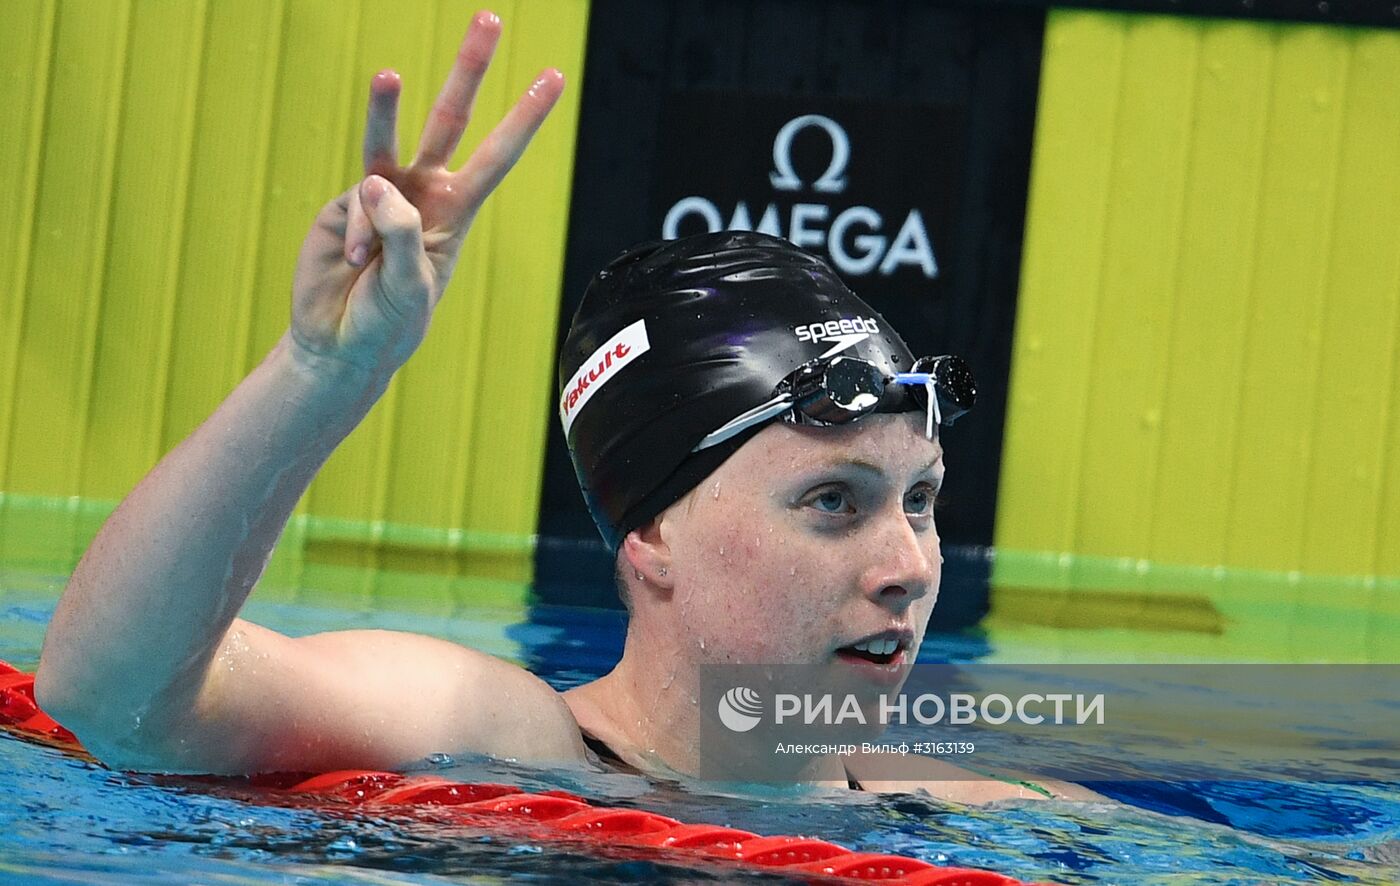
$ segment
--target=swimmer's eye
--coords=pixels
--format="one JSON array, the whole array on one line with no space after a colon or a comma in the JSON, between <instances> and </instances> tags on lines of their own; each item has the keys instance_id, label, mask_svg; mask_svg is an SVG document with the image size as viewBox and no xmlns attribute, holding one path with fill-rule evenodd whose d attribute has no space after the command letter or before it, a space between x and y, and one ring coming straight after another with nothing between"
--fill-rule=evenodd
<instances>
[{"instance_id":1,"label":"swimmer's eye","mask_svg":"<svg viewBox=\"0 0 1400 886\"><path fill-rule=\"evenodd\" d=\"M931 517L941 503L935 487L928 483L920 483L907 493L905 497L905 511L909 516L918 517Z\"/></svg>"},{"instance_id":2,"label":"swimmer's eye","mask_svg":"<svg viewBox=\"0 0 1400 886\"><path fill-rule=\"evenodd\" d=\"M836 515L854 513L855 509L848 491L838 487L826 487L814 491L808 495L804 503L822 513Z\"/></svg>"}]
</instances>

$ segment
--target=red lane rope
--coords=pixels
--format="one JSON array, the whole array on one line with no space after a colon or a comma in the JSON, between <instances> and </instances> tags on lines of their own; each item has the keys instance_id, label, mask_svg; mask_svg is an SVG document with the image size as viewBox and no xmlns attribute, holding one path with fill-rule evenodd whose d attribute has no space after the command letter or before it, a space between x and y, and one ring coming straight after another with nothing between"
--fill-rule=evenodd
<instances>
[{"instance_id":1,"label":"red lane rope","mask_svg":"<svg viewBox=\"0 0 1400 886\"><path fill-rule=\"evenodd\" d=\"M565 791L526 793L506 784L456 782L431 776L409 776L388 772L347 769L306 778L299 776L269 776L253 780L253 785L267 788L270 797L294 801L332 801L365 808L381 815L405 815L420 820L508 832L523 838L592 850L678 862L720 862L813 876L822 880L871 881L912 886L1025 886L1020 881L988 871L938 866L903 856L856 852L821 839L793 836L763 836L734 828L684 823L666 816L639 810L598 806ZM0 727L22 738L90 758L72 733L42 712L34 701L33 676L0 661Z\"/></svg>"}]
</instances>

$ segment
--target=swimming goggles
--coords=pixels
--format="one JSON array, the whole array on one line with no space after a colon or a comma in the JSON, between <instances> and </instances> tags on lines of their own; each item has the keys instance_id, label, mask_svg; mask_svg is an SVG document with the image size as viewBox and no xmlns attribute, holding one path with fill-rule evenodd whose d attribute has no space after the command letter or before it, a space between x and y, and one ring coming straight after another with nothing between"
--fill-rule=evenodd
<instances>
[{"instance_id":1,"label":"swimming goggles","mask_svg":"<svg viewBox=\"0 0 1400 886\"><path fill-rule=\"evenodd\" d=\"M809 425L836 425L845 424L875 411L890 385L910 386L916 400L927 412L926 436L932 440L935 426L948 426L973 406L976 396L975 380L966 362L959 357L945 355L917 359L909 371L886 376L877 364L861 359L845 356L814 360L800 366L778 384L771 399L742 413L702 439L692 451L697 452L718 444L748 429L780 416L790 423Z\"/></svg>"}]
</instances>

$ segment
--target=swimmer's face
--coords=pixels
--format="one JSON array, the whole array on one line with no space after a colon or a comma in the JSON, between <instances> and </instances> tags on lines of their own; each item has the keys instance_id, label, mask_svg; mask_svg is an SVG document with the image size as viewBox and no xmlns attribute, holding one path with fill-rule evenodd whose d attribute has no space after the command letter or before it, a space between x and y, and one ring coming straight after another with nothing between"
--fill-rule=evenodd
<instances>
[{"instance_id":1,"label":"swimmer's face","mask_svg":"<svg viewBox=\"0 0 1400 886\"><path fill-rule=\"evenodd\" d=\"M916 655L940 586L941 560L933 507L944 473L940 444L925 438L923 414L873 415L845 427L806 428L777 423L758 433L702 484L668 510L659 527L670 554L681 646L703 663L809 663L826 665L854 679L888 685L902 681ZM898 650L885 662L850 647L870 638L897 640Z\"/></svg>"}]
</instances>

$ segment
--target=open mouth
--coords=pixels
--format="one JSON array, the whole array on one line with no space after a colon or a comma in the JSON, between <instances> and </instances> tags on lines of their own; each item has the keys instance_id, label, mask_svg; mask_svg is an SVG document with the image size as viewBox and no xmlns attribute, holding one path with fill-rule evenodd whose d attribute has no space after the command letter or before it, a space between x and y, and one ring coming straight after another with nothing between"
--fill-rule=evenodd
<instances>
[{"instance_id":1,"label":"open mouth","mask_svg":"<svg viewBox=\"0 0 1400 886\"><path fill-rule=\"evenodd\" d=\"M844 647L837 650L838 655L846 658L867 661L880 665L887 665L892 663L902 654L905 645L903 641L894 638L875 639Z\"/></svg>"}]
</instances>

